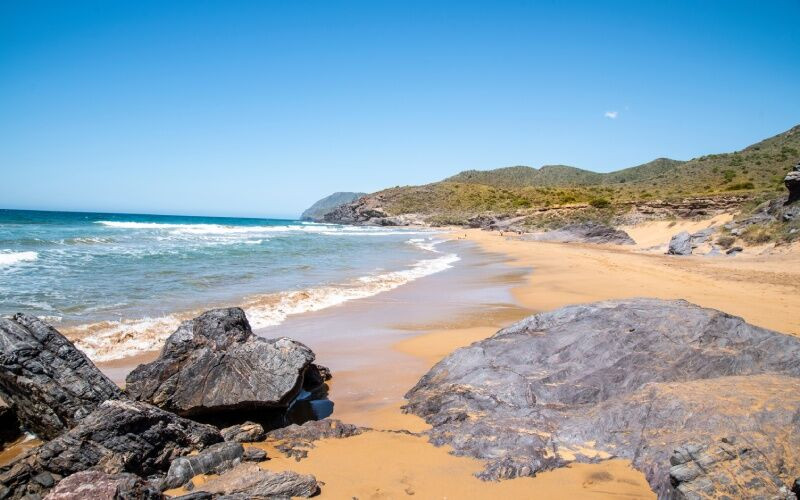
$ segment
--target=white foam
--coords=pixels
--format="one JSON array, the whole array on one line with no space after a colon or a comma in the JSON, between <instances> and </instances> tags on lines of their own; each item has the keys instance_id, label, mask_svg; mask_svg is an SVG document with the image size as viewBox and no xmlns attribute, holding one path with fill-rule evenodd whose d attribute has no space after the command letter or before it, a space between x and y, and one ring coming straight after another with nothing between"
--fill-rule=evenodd
<instances>
[{"instance_id":1,"label":"white foam","mask_svg":"<svg viewBox=\"0 0 800 500\"><path fill-rule=\"evenodd\" d=\"M415 280L447 269L460 259L456 254L444 254L436 258L421 260L405 269L360 277L348 283L251 297L247 298L242 305L253 328L261 328L281 324L288 316L325 309L350 301L370 297L396 288ZM73 328L68 332L71 337L76 337L75 344L96 362L108 361L158 349L166 339L179 325L181 321L197 315L200 311L189 311L182 313L153 318L129 319L85 325Z\"/></svg>"},{"instance_id":2,"label":"white foam","mask_svg":"<svg viewBox=\"0 0 800 500\"><path fill-rule=\"evenodd\" d=\"M8 267L20 263L34 261L38 259L38 253L34 251L15 252L7 251L2 251L0 254L0 267Z\"/></svg>"},{"instance_id":3,"label":"white foam","mask_svg":"<svg viewBox=\"0 0 800 500\"><path fill-rule=\"evenodd\" d=\"M385 228L370 226L340 226L328 224L305 223L269 226L239 226L212 224L183 224L118 221L97 221L96 223L107 227L120 229L160 230L176 234L199 235L226 235L249 234L282 233L313 233L326 235L377 236L386 235L429 234L431 231L408 230L393 228Z\"/></svg>"}]
</instances>

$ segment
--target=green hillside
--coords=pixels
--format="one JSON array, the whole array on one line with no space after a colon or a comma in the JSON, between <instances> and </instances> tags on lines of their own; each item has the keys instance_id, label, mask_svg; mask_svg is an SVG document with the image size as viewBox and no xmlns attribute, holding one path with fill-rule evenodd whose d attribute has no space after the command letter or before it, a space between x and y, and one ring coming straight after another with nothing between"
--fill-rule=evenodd
<instances>
[{"instance_id":1,"label":"green hillside","mask_svg":"<svg viewBox=\"0 0 800 500\"><path fill-rule=\"evenodd\" d=\"M381 204L388 213L395 215L406 213L434 214L456 220L470 214L485 212L505 212L523 209L589 203L601 209L622 202L655 199L667 200L697 196L713 196L736 193L756 195L783 192L782 178L800 158L800 125L785 132L735 152L702 156L685 162L662 158L637 166L608 173L599 173L563 165L545 166L538 169L524 166L517 166L485 171L469 170L432 184L391 188L372 195L380 198Z\"/></svg>"}]
</instances>

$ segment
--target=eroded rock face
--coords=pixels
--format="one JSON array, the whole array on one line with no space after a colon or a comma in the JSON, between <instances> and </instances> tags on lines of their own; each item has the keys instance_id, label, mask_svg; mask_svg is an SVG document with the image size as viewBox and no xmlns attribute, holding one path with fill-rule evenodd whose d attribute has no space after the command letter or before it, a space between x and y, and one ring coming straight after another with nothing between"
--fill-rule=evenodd
<instances>
[{"instance_id":1,"label":"eroded rock face","mask_svg":"<svg viewBox=\"0 0 800 500\"><path fill-rule=\"evenodd\" d=\"M161 491L182 486L198 474L221 473L234 467L243 461L244 448L240 443L224 442L212 445L196 455L176 458L171 464L165 478L161 483Z\"/></svg>"},{"instance_id":2,"label":"eroded rock face","mask_svg":"<svg viewBox=\"0 0 800 500\"><path fill-rule=\"evenodd\" d=\"M144 477L165 473L174 459L223 440L217 428L185 419L145 403L126 400L108 400L83 419L71 430L31 451L25 456L0 470L0 482L10 490L10 498L20 498L29 493L41 495L64 477L93 468L109 474L128 472ZM52 482L37 479L51 477Z\"/></svg>"},{"instance_id":3,"label":"eroded rock face","mask_svg":"<svg viewBox=\"0 0 800 500\"><path fill-rule=\"evenodd\" d=\"M800 199L800 162L785 176L784 183L789 192L787 203L792 203Z\"/></svg>"},{"instance_id":4,"label":"eroded rock face","mask_svg":"<svg viewBox=\"0 0 800 500\"><path fill-rule=\"evenodd\" d=\"M24 427L44 439L51 439L73 427L81 419L93 411L105 400L122 398L122 392L93 365L91 361L68 340L56 330L36 317L17 313L11 318L0 318L0 392L16 413L17 417Z\"/></svg>"},{"instance_id":5,"label":"eroded rock face","mask_svg":"<svg viewBox=\"0 0 800 500\"><path fill-rule=\"evenodd\" d=\"M127 392L132 398L148 402L179 415L225 423L241 422L255 415L279 419L302 388L306 371L314 359L314 353L305 345L287 338L263 339L254 335L243 311L239 308L211 310L192 320L184 322L168 339L159 358L151 363L139 366L127 376Z\"/></svg>"},{"instance_id":6,"label":"eroded rock face","mask_svg":"<svg viewBox=\"0 0 800 500\"><path fill-rule=\"evenodd\" d=\"M46 496L44 500L161 500L165 497L154 487L143 479L131 473L107 474L100 471L92 470L73 474L59 482L53 490Z\"/></svg>"},{"instance_id":7,"label":"eroded rock face","mask_svg":"<svg viewBox=\"0 0 800 500\"><path fill-rule=\"evenodd\" d=\"M22 431L14 409L12 408L0 396L0 447L5 443L14 441L22 435Z\"/></svg>"},{"instance_id":8,"label":"eroded rock face","mask_svg":"<svg viewBox=\"0 0 800 500\"><path fill-rule=\"evenodd\" d=\"M631 245L636 243L625 231L616 229L606 225L592 222L584 222L582 223L569 224L558 229L546 232L527 235L524 238L528 240L543 241L551 241L571 243L573 242L599 244L610 244Z\"/></svg>"},{"instance_id":9,"label":"eroded rock face","mask_svg":"<svg viewBox=\"0 0 800 500\"><path fill-rule=\"evenodd\" d=\"M304 475L293 472L274 472L261 469L257 464L247 463L238 466L224 475L203 484L198 490L218 495L230 495L234 498L251 499L303 497L309 497L319 492L319 485L313 475Z\"/></svg>"},{"instance_id":10,"label":"eroded rock face","mask_svg":"<svg viewBox=\"0 0 800 500\"><path fill-rule=\"evenodd\" d=\"M691 255L692 251L692 241L691 236L687 231L683 231L676 234L670 239L668 251L667 253L671 255Z\"/></svg>"},{"instance_id":11,"label":"eroded rock face","mask_svg":"<svg viewBox=\"0 0 800 500\"><path fill-rule=\"evenodd\" d=\"M221 433L226 441L241 443L252 442L258 441L263 439L265 434L263 427L259 424L251 422L244 422L246 423L231 426L221 430Z\"/></svg>"},{"instance_id":12,"label":"eroded rock face","mask_svg":"<svg viewBox=\"0 0 800 500\"><path fill-rule=\"evenodd\" d=\"M765 456L769 473L789 485L800 469L800 433L795 432L800 418L800 339L752 326L736 317L680 301L633 299L567 307L528 318L482 341L458 350L434 366L408 394L407 410L422 417L434 427L429 434L434 444L450 444L457 453L487 460L487 467L479 476L485 479L512 478L562 466L572 460L588 462L612 456L627 458L642 472L662 499L672 494L669 476L670 455L686 443L712 443L732 434ZM711 473L709 481L722 481Z\"/></svg>"}]
</instances>

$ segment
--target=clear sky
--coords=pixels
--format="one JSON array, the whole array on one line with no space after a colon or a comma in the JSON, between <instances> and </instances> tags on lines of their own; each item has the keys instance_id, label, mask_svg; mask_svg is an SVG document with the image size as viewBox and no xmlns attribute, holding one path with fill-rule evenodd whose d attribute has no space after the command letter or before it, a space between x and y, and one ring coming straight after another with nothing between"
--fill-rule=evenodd
<instances>
[{"instance_id":1,"label":"clear sky","mask_svg":"<svg viewBox=\"0 0 800 500\"><path fill-rule=\"evenodd\" d=\"M664 156L685 160L705 153L733 151L800 123L800 1L499 1L279 1L144 1L112 2L3 0L0 11L0 207L221 215L292 216L334 190L373 191L389 186L432 182L465 169L560 163L606 172Z\"/></svg>"}]
</instances>

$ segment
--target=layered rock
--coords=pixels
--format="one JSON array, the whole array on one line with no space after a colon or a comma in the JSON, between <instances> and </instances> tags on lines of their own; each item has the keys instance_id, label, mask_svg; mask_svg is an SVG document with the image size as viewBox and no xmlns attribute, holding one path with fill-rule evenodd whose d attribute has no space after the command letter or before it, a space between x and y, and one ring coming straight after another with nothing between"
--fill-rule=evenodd
<instances>
[{"instance_id":1,"label":"layered rock","mask_svg":"<svg viewBox=\"0 0 800 500\"><path fill-rule=\"evenodd\" d=\"M524 237L527 240L540 241L550 241L570 243L610 244L627 245L632 245L636 243L625 231L613 228L603 224L592 222L583 222L581 223L569 224L557 229L541 233L531 234Z\"/></svg>"},{"instance_id":2,"label":"layered rock","mask_svg":"<svg viewBox=\"0 0 800 500\"><path fill-rule=\"evenodd\" d=\"M184 416L221 423L236 423L257 418L260 423L275 426L282 425L285 411L303 388L305 375L314 360L314 353L305 345L287 338L264 339L254 335L243 311L238 308L212 310L184 323L168 338L159 358L151 363L139 366L128 375L126 390L130 396Z\"/></svg>"},{"instance_id":3,"label":"layered rock","mask_svg":"<svg viewBox=\"0 0 800 500\"><path fill-rule=\"evenodd\" d=\"M0 347L2 351L0 358L0 392L14 410L17 417L24 427L44 439L51 439L73 427L81 419L93 411L104 401L122 397L121 391L92 364L90 360L59 332L38 318L22 314L17 314L10 318L0 318Z\"/></svg>"},{"instance_id":4,"label":"layered rock","mask_svg":"<svg viewBox=\"0 0 800 500\"><path fill-rule=\"evenodd\" d=\"M231 442L224 442L212 445L195 455L176 458L171 464L166 476L161 483L160 489L165 490L179 487L185 484L198 474L221 473L230 469L242 462L244 451L242 444Z\"/></svg>"},{"instance_id":5,"label":"layered rock","mask_svg":"<svg viewBox=\"0 0 800 500\"><path fill-rule=\"evenodd\" d=\"M218 478L213 479L200 486L196 494L200 495L204 492L243 500L250 499L309 497L315 495L319 490L319 485L313 475L304 475L289 471L283 472L273 472L262 469L256 464L249 463L240 465Z\"/></svg>"},{"instance_id":6,"label":"layered rock","mask_svg":"<svg viewBox=\"0 0 800 500\"><path fill-rule=\"evenodd\" d=\"M252 422L244 422L243 424L239 424L222 429L221 433L226 442L227 441L241 443L258 441L264 439L265 432L262 425Z\"/></svg>"},{"instance_id":7,"label":"layered rock","mask_svg":"<svg viewBox=\"0 0 800 500\"><path fill-rule=\"evenodd\" d=\"M131 473L144 477L165 473L174 459L222 441L222 437L216 428L185 419L145 403L126 400L108 400L79 422L73 429L42 445L8 466L0 469L0 482L10 490L8 498L21 498L27 494L42 494L64 477L90 469L101 471L108 474Z\"/></svg>"},{"instance_id":8,"label":"layered rock","mask_svg":"<svg viewBox=\"0 0 800 500\"><path fill-rule=\"evenodd\" d=\"M95 470L89 470L71 475L59 482L53 490L46 496L44 500L161 500L165 498L158 489L143 479L133 474L128 473L108 474Z\"/></svg>"},{"instance_id":9,"label":"layered rock","mask_svg":"<svg viewBox=\"0 0 800 500\"><path fill-rule=\"evenodd\" d=\"M765 458L767 471L789 485L800 469L800 433L795 432L800 408L800 362L800 339L749 325L739 318L681 301L633 299L568 307L531 317L471 346L459 349L435 365L408 394L407 410L422 417L433 426L429 436L435 444L450 444L457 453L488 460L480 478L493 479L523 476L565 465L572 460L590 462L613 456L628 458L642 472L662 499L672 494L669 472L671 452L688 443L712 443L733 432ZM708 481L722 481L721 477L710 474Z\"/></svg>"},{"instance_id":10,"label":"layered rock","mask_svg":"<svg viewBox=\"0 0 800 500\"><path fill-rule=\"evenodd\" d=\"M351 424L344 423L336 419L325 419L316 421L310 421L300 425L295 424L269 432L267 436L271 440L277 442L276 448L285 454L298 460L306 458L310 449L314 448L314 441L326 438L344 438L357 435L368 430Z\"/></svg>"}]
</instances>

